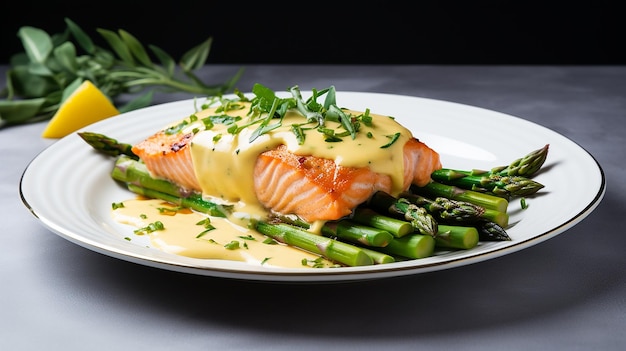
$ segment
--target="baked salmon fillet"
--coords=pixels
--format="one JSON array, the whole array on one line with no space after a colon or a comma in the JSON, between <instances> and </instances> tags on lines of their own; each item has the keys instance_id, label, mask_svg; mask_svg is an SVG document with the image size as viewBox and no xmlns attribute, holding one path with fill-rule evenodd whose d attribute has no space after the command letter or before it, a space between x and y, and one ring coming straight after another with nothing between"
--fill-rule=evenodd
<instances>
[{"instance_id":1,"label":"baked salmon fillet","mask_svg":"<svg viewBox=\"0 0 626 351\"><path fill-rule=\"evenodd\" d=\"M332 160L308 155L297 155L291 152L282 144L273 149L260 153L254 165L254 191L259 202L269 211L284 214L294 214L309 222L317 221L336 220L351 214L355 207L366 201L377 191L392 192L392 178L388 175L374 172L368 167L347 167L339 165ZM144 163L154 177L166 179L190 190L201 191L200 183L196 177L190 149L194 134L190 133L169 134L161 131L134 145L132 150ZM432 172L442 167L438 153L416 138L410 138L403 147L404 179L403 189L407 190L411 184L422 186L428 183Z\"/></svg>"}]
</instances>

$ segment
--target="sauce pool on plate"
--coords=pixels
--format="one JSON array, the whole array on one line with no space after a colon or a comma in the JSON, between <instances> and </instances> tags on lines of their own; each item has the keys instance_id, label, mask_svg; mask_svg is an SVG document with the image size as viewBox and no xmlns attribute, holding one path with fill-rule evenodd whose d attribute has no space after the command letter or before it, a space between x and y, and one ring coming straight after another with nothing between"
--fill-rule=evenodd
<instances>
[{"instance_id":1,"label":"sauce pool on plate","mask_svg":"<svg viewBox=\"0 0 626 351\"><path fill-rule=\"evenodd\" d=\"M162 251L178 255L202 259L222 259L246 262L253 265L290 268L333 267L333 263L314 254L279 243L253 230L247 229L245 225L240 224L233 218L212 217L187 209L178 207L162 200L138 198L123 201L121 206L117 206L111 211L114 221L131 226L135 235L147 235L153 247Z\"/></svg>"}]
</instances>

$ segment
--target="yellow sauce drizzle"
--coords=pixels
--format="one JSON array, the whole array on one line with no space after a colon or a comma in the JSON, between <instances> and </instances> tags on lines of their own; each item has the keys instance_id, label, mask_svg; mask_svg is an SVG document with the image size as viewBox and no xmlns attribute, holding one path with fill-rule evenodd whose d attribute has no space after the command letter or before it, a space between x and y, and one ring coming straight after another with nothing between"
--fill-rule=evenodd
<instances>
[{"instance_id":1,"label":"yellow sauce drizzle","mask_svg":"<svg viewBox=\"0 0 626 351\"><path fill-rule=\"evenodd\" d=\"M349 136L343 137L341 142L327 142L323 134L316 131L307 131L306 142L300 145L291 129L292 124L302 124L305 118L295 111L289 111L285 116L280 127L257 138L251 144L250 137L258 125L246 128L235 134L229 134L225 125L217 124L210 130L202 130L194 136L191 146L191 153L196 175L204 195L212 200L239 204L239 211L251 213L263 213L264 211L255 196L253 173L255 162L259 154L282 144L286 145L288 150L297 155L309 155L334 160L337 164L348 167L369 167L374 172L390 175L392 182L392 194L397 194L403 190L404 174L403 147L412 135L410 131L388 116L370 114L373 119L372 126L362 125L354 140ZM245 117L250 103L245 103L245 109L224 112L229 115ZM216 114L214 107L195 114L199 119ZM326 121L326 128L340 130L340 122ZM399 133L398 139L386 149L382 147L390 142L391 137ZM198 128L199 124L191 124L186 131ZM361 112L345 111L357 115Z\"/></svg>"},{"instance_id":2,"label":"yellow sauce drizzle","mask_svg":"<svg viewBox=\"0 0 626 351\"><path fill-rule=\"evenodd\" d=\"M163 223L165 229L148 232L139 232L135 235L147 235L153 247L168 253L202 259L220 259L246 262L253 265L261 265L269 267L300 268L311 268L316 263L321 267L332 267L333 263L314 254L273 241L255 231L236 224L233 220L217 217L212 217L186 209L179 209L173 205L158 199L131 199L123 202L124 206L112 210L112 217L117 221L137 229L145 228L152 223L159 221ZM208 218L214 229L201 234L206 230L204 224L198 224Z\"/></svg>"}]
</instances>

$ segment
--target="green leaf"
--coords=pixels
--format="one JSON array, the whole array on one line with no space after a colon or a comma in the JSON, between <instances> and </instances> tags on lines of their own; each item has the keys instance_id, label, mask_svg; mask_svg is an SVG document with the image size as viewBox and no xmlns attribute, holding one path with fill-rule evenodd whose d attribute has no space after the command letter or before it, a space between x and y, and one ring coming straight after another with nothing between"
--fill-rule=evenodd
<instances>
[{"instance_id":1,"label":"green leaf","mask_svg":"<svg viewBox=\"0 0 626 351\"><path fill-rule=\"evenodd\" d=\"M67 70L74 73L78 70L78 64L76 58L76 48L72 42L64 42L64 43L55 48L53 52L55 58L60 65Z\"/></svg>"},{"instance_id":2,"label":"green leaf","mask_svg":"<svg viewBox=\"0 0 626 351\"><path fill-rule=\"evenodd\" d=\"M275 92L271 89L259 83L255 83L252 88L252 93L263 101L265 102L264 110L265 109L270 109L276 97Z\"/></svg>"},{"instance_id":3,"label":"green leaf","mask_svg":"<svg viewBox=\"0 0 626 351\"><path fill-rule=\"evenodd\" d=\"M158 47L153 45L149 45L149 47L155 55L159 60L161 64L169 76L171 77L175 74L176 63L174 59L166 52Z\"/></svg>"},{"instance_id":4,"label":"green leaf","mask_svg":"<svg viewBox=\"0 0 626 351\"><path fill-rule=\"evenodd\" d=\"M118 112L122 113L142 108L149 106L152 102L154 92L151 90L146 93L133 99L124 105L118 108Z\"/></svg>"},{"instance_id":5,"label":"green leaf","mask_svg":"<svg viewBox=\"0 0 626 351\"><path fill-rule=\"evenodd\" d=\"M74 22L70 18L65 18L64 20L69 31L72 35L80 47L84 49L87 53L92 54L95 52L96 48L91 38Z\"/></svg>"},{"instance_id":6,"label":"green leaf","mask_svg":"<svg viewBox=\"0 0 626 351\"><path fill-rule=\"evenodd\" d=\"M398 140L401 134L400 133L396 133L392 135L389 135L385 136L391 140L386 144L380 147L381 148L388 148Z\"/></svg>"},{"instance_id":7,"label":"green leaf","mask_svg":"<svg viewBox=\"0 0 626 351\"><path fill-rule=\"evenodd\" d=\"M218 86L214 86L218 88L223 92L232 90L237 83L238 82L245 71L245 69L244 68L240 68L236 74L232 76L232 78Z\"/></svg>"},{"instance_id":8,"label":"green leaf","mask_svg":"<svg viewBox=\"0 0 626 351\"><path fill-rule=\"evenodd\" d=\"M31 61L28 56L25 52L20 52L15 54L10 57L10 62L9 62L12 67L24 66L29 64Z\"/></svg>"},{"instance_id":9,"label":"green leaf","mask_svg":"<svg viewBox=\"0 0 626 351\"><path fill-rule=\"evenodd\" d=\"M204 65L209 54L213 39L210 36L207 40L186 52L182 57L180 63L181 66L184 71L193 71L200 68Z\"/></svg>"},{"instance_id":10,"label":"green leaf","mask_svg":"<svg viewBox=\"0 0 626 351\"><path fill-rule=\"evenodd\" d=\"M123 30L119 30L120 37L126 45L126 46L130 51L133 56L142 64L147 67L152 67L153 64L150 58L142 44L131 34Z\"/></svg>"},{"instance_id":11,"label":"green leaf","mask_svg":"<svg viewBox=\"0 0 626 351\"><path fill-rule=\"evenodd\" d=\"M31 62L28 66L28 72L35 75L52 77L54 74L47 65L44 64L39 62Z\"/></svg>"},{"instance_id":12,"label":"green leaf","mask_svg":"<svg viewBox=\"0 0 626 351\"><path fill-rule=\"evenodd\" d=\"M71 40L70 39L69 31L66 30L65 32L52 34L51 37L53 47L56 47L67 41Z\"/></svg>"},{"instance_id":13,"label":"green leaf","mask_svg":"<svg viewBox=\"0 0 626 351\"><path fill-rule=\"evenodd\" d=\"M101 34L118 56L121 60L130 66L135 67L135 61L129 49L125 44L123 40L114 32L109 30L103 29L96 30Z\"/></svg>"},{"instance_id":14,"label":"green leaf","mask_svg":"<svg viewBox=\"0 0 626 351\"><path fill-rule=\"evenodd\" d=\"M112 52L100 48L96 48L95 52L94 52L92 57L88 57L100 65L99 69L109 69L113 67L115 63L115 57Z\"/></svg>"},{"instance_id":15,"label":"green leaf","mask_svg":"<svg viewBox=\"0 0 626 351\"><path fill-rule=\"evenodd\" d=\"M51 52L53 47L52 41L49 35L44 31L40 29L28 26L24 26L19 29L18 36L21 40L24 48L30 60L36 62L43 63L47 58Z\"/></svg>"},{"instance_id":16,"label":"green leaf","mask_svg":"<svg viewBox=\"0 0 626 351\"><path fill-rule=\"evenodd\" d=\"M329 106L329 110L339 116L339 119L342 126L348 131L351 136L352 140L356 138L356 130L353 124L352 123L351 117L349 116L338 107L334 104Z\"/></svg>"},{"instance_id":17,"label":"green leaf","mask_svg":"<svg viewBox=\"0 0 626 351\"><path fill-rule=\"evenodd\" d=\"M30 70L28 66L17 66L7 72L7 84L13 95L26 98L33 98L44 97L49 93L59 88L57 84L48 76L35 74Z\"/></svg>"},{"instance_id":18,"label":"green leaf","mask_svg":"<svg viewBox=\"0 0 626 351\"><path fill-rule=\"evenodd\" d=\"M332 86L327 89L327 94L324 103L324 107L327 111L328 110L332 107L330 106L336 105L336 90L334 86Z\"/></svg>"},{"instance_id":19,"label":"green leaf","mask_svg":"<svg viewBox=\"0 0 626 351\"><path fill-rule=\"evenodd\" d=\"M15 124L24 122L32 118L38 114L46 100L45 98L34 98L36 99L12 100L0 100L0 126L3 124Z\"/></svg>"},{"instance_id":20,"label":"green leaf","mask_svg":"<svg viewBox=\"0 0 626 351\"><path fill-rule=\"evenodd\" d=\"M140 93L148 88L157 87L166 92L184 92L207 95L221 95L232 89L243 73L243 68L229 80L217 84L207 85L192 71L205 65L212 41L210 38L187 52L182 60L183 77L178 76L176 61L164 51L155 46L149 47L159 60L160 64L153 62L141 43L129 33L121 30L115 32L104 29L96 29L111 47L105 48L96 45L86 33L72 20L65 18L66 28L63 32L49 35L40 29L28 26L21 27L18 34L24 45L25 51L11 55L4 88L0 90L0 98L11 101L0 118L0 128L18 120L26 123L49 119L58 109L62 100L75 90L78 83L88 79L96 84L104 94L112 100L123 93ZM45 99L37 112L33 115L33 105L27 103L19 114L12 109L14 99L30 100L35 98ZM130 110L150 105L154 94L150 92L134 99L126 105L125 109ZM79 54L81 47L87 54Z\"/></svg>"}]
</instances>

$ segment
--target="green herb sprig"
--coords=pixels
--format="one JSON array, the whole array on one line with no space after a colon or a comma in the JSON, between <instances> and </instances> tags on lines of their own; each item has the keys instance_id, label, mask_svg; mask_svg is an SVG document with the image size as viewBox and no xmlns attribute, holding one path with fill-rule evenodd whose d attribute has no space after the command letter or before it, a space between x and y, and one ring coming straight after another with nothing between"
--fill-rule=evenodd
<instances>
[{"instance_id":1,"label":"green herb sprig","mask_svg":"<svg viewBox=\"0 0 626 351\"><path fill-rule=\"evenodd\" d=\"M194 72L205 65L213 41L211 37L188 51L177 62L168 53L156 46L149 45L150 52L158 61L154 62L145 47L136 37L121 29L116 32L105 29L96 29L111 49L101 48L72 20L65 18L66 28L64 32L51 35L40 29L29 26L20 27L18 34L25 51L12 56L6 78L6 86L0 93L0 128L50 119L69 95L85 80L89 80L117 105L116 98L123 94L136 94L137 96L121 106L116 106L121 113L150 105L155 91L167 92L184 92L207 96L224 94L231 91L243 72L242 68L224 83L206 84Z\"/></svg>"},{"instance_id":2,"label":"green herb sprig","mask_svg":"<svg viewBox=\"0 0 626 351\"><path fill-rule=\"evenodd\" d=\"M305 123L292 125L291 129L300 144L304 144L307 130L315 130L324 135L327 142L341 142L345 136L355 139L361 124L371 125L372 119L369 114L369 110L365 113L357 116L351 115L338 106L336 100L335 86L320 90L312 89L312 96L305 100L302 96L299 86L292 86L289 90L291 97L285 98L280 98L269 88L258 83L253 86L252 92L256 96L251 99L251 116L265 116L259 119L252 119L248 126L257 123L261 125L251 134L250 143L262 135L281 126L284 117L288 110L295 108L305 119ZM326 127L326 121L339 122L344 131L339 133L335 130ZM323 103L319 103L318 98L325 96Z\"/></svg>"}]
</instances>

